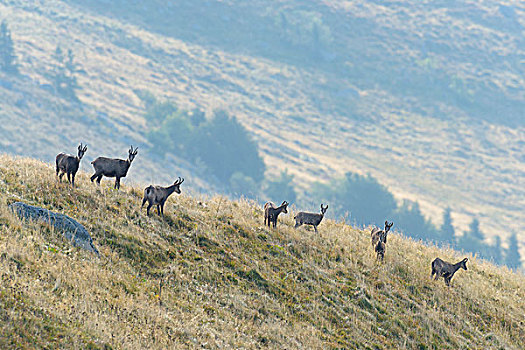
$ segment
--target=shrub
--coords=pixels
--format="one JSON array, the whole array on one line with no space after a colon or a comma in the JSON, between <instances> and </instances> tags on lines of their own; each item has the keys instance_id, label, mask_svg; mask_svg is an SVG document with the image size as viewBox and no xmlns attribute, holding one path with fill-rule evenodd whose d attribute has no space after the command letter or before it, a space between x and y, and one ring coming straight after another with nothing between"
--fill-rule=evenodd
<instances>
[{"instance_id":1,"label":"shrub","mask_svg":"<svg viewBox=\"0 0 525 350\"><path fill-rule=\"evenodd\" d=\"M315 50L318 50L331 44L333 40L330 28L324 21L321 14L313 11L294 10L294 11L281 12L276 16L274 21L281 34L281 38L295 46L300 47L304 47Z\"/></svg>"},{"instance_id":2,"label":"shrub","mask_svg":"<svg viewBox=\"0 0 525 350\"><path fill-rule=\"evenodd\" d=\"M369 175L363 176L355 173L347 172L343 178L330 181L327 185L318 182L313 184L313 193L316 193L317 202L325 202L329 203L335 216L343 217L352 221L359 225L378 224L384 222L396 208L396 203L392 194L374 178Z\"/></svg>"},{"instance_id":3,"label":"shrub","mask_svg":"<svg viewBox=\"0 0 525 350\"><path fill-rule=\"evenodd\" d=\"M229 117L223 110L215 113L213 118L200 126L196 131L192 137L192 153L194 157L199 157L206 165L211 173L224 183L228 183L232 175L237 172L241 172L245 175L250 177L258 183L263 179L265 169L265 165L262 159L258 153L257 144L251 140L247 131L235 118Z\"/></svg>"},{"instance_id":4,"label":"shrub","mask_svg":"<svg viewBox=\"0 0 525 350\"><path fill-rule=\"evenodd\" d=\"M240 172L236 172L230 177L229 186L230 190L233 195L238 196L244 196L250 198L256 198L258 194L258 185L251 177L247 176Z\"/></svg>"},{"instance_id":5,"label":"shrub","mask_svg":"<svg viewBox=\"0 0 525 350\"><path fill-rule=\"evenodd\" d=\"M404 200L402 204L393 214L393 220L401 231L415 238L431 241L439 241L440 237L436 228L431 222L424 217L420 210L419 203L406 200Z\"/></svg>"},{"instance_id":6,"label":"shrub","mask_svg":"<svg viewBox=\"0 0 525 350\"><path fill-rule=\"evenodd\" d=\"M268 180L265 190L265 194L269 200L278 201L286 200L290 203L296 202L297 196L296 192L292 184L294 176L290 174L286 170L281 172L280 176L274 180Z\"/></svg>"},{"instance_id":7,"label":"shrub","mask_svg":"<svg viewBox=\"0 0 525 350\"><path fill-rule=\"evenodd\" d=\"M152 101L151 96L141 93L147 100L147 110L145 116L149 125L148 140L153 144L156 151L162 154L173 153L203 168L203 170L214 177L226 187L238 194L249 194L245 192L238 193L238 191L248 191L248 183L258 184L263 178L266 166L258 153L257 144L253 141L245 128L233 117L228 116L224 111L216 112L211 119L206 120L204 113L198 109L188 112L177 108L175 104L167 102Z\"/></svg>"}]
</instances>

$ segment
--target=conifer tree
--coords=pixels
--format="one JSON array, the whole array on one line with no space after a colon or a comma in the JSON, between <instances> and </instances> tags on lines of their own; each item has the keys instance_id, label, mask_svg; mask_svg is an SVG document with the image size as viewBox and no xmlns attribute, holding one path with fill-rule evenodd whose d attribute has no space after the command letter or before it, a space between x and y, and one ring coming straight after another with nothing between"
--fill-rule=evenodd
<instances>
[{"instance_id":1,"label":"conifer tree","mask_svg":"<svg viewBox=\"0 0 525 350\"><path fill-rule=\"evenodd\" d=\"M502 254L501 239L499 236L496 236L494 245L492 247L492 257L495 263L500 264L504 263L503 262Z\"/></svg>"},{"instance_id":2,"label":"conifer tree","mask_svg":"<svg viewBox=\"0 0 525 350\"><path fill-rule=\"evenodd\" d=\"M474 218L469 226L469 228L468 235L472 238L481 242L484 240L484 236L480 229L478 219Z\"/></svg>"},{"instance_id":3,"label":"conifer tree","mask_svg":"<svg viewBox=\"0 0 525 350\"><path fill-rule=\"evenodd\" d=\"M426 219L421 210L418 202L412 202L405 199L402 204L395 212L392 219L399 230L414 238L425 240L436 240L439 234L437 229L430 221Z\"/></svg>"},{"instance_id":4,"label":"conifer tree","mask_svg":"<svg viewBox=\"0 0 525 350\"><path fill-rule=\"evenodd\" d=\"M77 65L74 61L74 55L71 49L68 49L66 54L59 45L57 47L53 55L56 62L55 69L50 76L52 84L58 94L73 101L78 102L78 99L76 95L76 91L79 87L76 75L78 71Z\"/></svg>"},{"instance_id":5,"label":"conifer tree","mask_svg":"<svg viewBox=\"0 0 525 350\"><path fill-rule=\"evenodd\" d=\"M441 238L443 242L450 245L450 246L454 246L455 244L455 233L453 225L452 226L451 210L448 206L444 211L443 218L443 223L440 230Z\"/></svg>"},{"instance_id":6,"label":"conifer tree","mask_svg":"<svg viewBox=\"0 0 525 350\"><path fill-rule=\"evenodd\" d=\"M16 58L14 50L14 46L10 31L5 20L0 25L0 70L6 73L11 74L18 74L18 66L16 63Z\"/></svg>"},{"instance_id":7,"label":"conifer tree","mask_svg":"<svg viewBox=\"0 0 525 350\"><path fill-rule=\"evenodd\" d=\"M462 236L460 238L458 242L458 247L464 250L477 254L481 257L487 259L491 259L491 250L489 246L484 241L484 235L480 229L478 218L474 218L469 226L469 230Z\"/></svg>"},{"instance_id":8,"label":"conifer tree","mask_svg":"<svg viewBox=\"0 0 525 350\"><path fill-rule=\"evenodd\" d=\"M513 233L509 238L509 247L507 250L505 258L505 263L509 268L514 269L518 269L522 266L517 237L515 233Z\"/></svg>"}]
</instances>

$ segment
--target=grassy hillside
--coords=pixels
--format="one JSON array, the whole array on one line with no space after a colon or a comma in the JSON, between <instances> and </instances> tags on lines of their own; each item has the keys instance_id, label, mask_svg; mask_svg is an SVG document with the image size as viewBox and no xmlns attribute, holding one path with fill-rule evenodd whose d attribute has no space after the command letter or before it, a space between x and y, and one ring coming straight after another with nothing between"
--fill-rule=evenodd
<instances>
[{"instance_id":1,"label":"grassy hillside","mask_svg":"<svg viewBox=\"0 0 525 350\"><path fill-rule=\"evenodd\" d=\"M440 281L430 281L430 263L436 255L451 261L464 257L456 252L425 246L394 233L389 240L384 264L378 264L373 256L368 233L328 219L321 224L319 236L307 228L293 229L292 213L282 217L277 230L269 230L262 225L262 209L246 201L231 202L221 197L193 198L184 194L170 198L165 208L166 218L147 217L140 207L142 190L124 185L119 192L111 190L107 181L100 188L88 182L88 174L82 173L78 178L79 187L74 189L55 180L53 166L33 160L2 155L0 159L0 318L0 348L126 348L318 348L519 349L525 338L525 280L523 276L470 257L469 271L458 271L449 289ZM44 224L19 222L5 206L16 199L73 216L88 228L101 254L101 259L72 247Z\"/></svg>"},{"instance_id":2,"label":"grassy hillside","mask_svg":"<svg viewBox=\"0 0 525 350\"><path fill-rule=\"evenodd\" d=\"M523 5L508 6L503 2L458 2L455 7L433 2L398 1L385 4L367 1L344 2L316 1L271 2L207 1L186 2L178 7L162 7L156 2L130 4L55 0L32 4L19 0L0 5L0 14L10 24L25 83L13 82L14 89L0 85L1 146L12 153L30 155L49 160L60 150L74 149L79 138L95 147L87 156L124 154L131 140L143 147L136 162L144 162L136 176L142 181L165 182L179 175L197 177L195 169L175 155L163 158L148 151L145 134L144 106L136 90L147 90L188 110L198 106L208 112L221 108L238 117L259 143L270 177L287 167L301 190L308 189L312 181L323 180L351 171L364 174L369 172L400 199L418 200L424 213L439 224L444 207L451 206L456 228L463 231L475 216L488 237L517 232L521 240L525 191L521 184L525 176L523 150L525 131L522 121L523 85L522 43ZM51 57L58 43L73 50L80 66L79 81L83 110L73 115L61 112L63 103L44 90ZM303 15L328 27L331 34L319 53L278 32L280 13L290 14L289 23L311 23L300 19ZM75 124L57 136L54 125ZM27 140L35 140L39 147L27 147ZM211 189L201 177L199 187ZM111 149L95 148L110 143Z\"/></svg>"}]
</instances>

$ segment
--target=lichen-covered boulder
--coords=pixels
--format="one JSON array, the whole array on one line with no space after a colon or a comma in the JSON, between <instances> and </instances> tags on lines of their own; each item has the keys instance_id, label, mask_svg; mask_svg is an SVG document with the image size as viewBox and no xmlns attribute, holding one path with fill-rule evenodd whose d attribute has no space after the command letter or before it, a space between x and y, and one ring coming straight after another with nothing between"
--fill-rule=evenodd
<instances>
[{"instance_id":1,"label":"lichen-covered boulder","mask_svg":"<svg viewBox=\"0 0 525 350\"><path fill-rule=\"evenodd\" d=\"M12 211L20 218L25 220L42 221L54 227L57 231L61 232L66 239L70 241L76 246L99 255L98 251L94 245L91 236L84 226L79 223L75 220L65 215L53 212L43 208L26 204L21 202L16 202L9 205Z\"/></svg>"}]
</instances>

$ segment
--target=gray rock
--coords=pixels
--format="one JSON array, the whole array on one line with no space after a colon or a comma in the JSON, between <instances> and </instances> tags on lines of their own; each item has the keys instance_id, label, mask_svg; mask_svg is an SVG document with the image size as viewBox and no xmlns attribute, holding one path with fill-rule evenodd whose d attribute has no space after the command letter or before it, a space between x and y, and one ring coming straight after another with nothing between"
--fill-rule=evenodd
<instances>
[{"instance_id":1,"label":"gray rock","mask_svg":"<svg viewBox=\"0 0 525 350\"><path fill-rule=\"evenodd\" d=\"M20 202L16 202L9 205L9 208L20 218L25 220L40 221L44 222L54 227L58 231L62 233L65 238L73 243L73 245L94 253L99 257L99 252L93 244L92 238L84 226L79 223L75 220L63 214L55 213L41 207L33 206Z\"/></svg>"}]
</instances>

